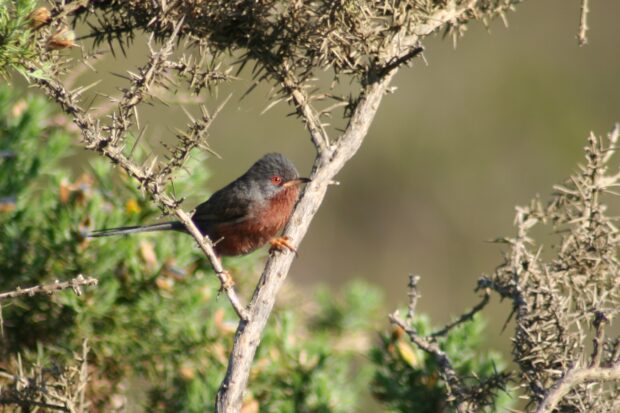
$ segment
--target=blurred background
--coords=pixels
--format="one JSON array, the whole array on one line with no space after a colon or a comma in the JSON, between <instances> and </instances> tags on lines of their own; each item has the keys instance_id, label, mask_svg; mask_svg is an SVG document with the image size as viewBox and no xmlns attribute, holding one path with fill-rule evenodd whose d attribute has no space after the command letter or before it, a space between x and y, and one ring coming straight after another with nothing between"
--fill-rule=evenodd
<instances>
[{"instance_id":1,"label":"blurred background","mask_svg":"<svg viewBox=\"0 0 620 413\"><path fill-rule=\"evenodd\" d=\"M598 134L606 133L620 117L620 2L591 3L589 45L579 48L576 39L579 17L579 0L527 1L508 16L509 28L499 20L493 21L489 29L480 24L470 24L468 32L455 49L451 40L438 35L425 43L427 66L419 58L412 68L403 68L395 79L396 93L386 96L362 149L337 177L342 185L332 186L303 243L288 280L310 289L320 282L336 289L349 280L362 277L385 290L391 310L406 302L407 274L421 274L419 310L428 313L437 325L478 302L473 290L479 275L492 272L501 261L501 247L484 241L513 234L514 205L526 204L538 193L545 199L553 184L561 182L580 163L585 139L591 130ZM186 204L192 207L212 191L240 175L261 155L270 151L282 151L294 161L303 175L309 172L314 152L303 125L294 117L285 117L291 109L282 103L262 115L269 89L262 86L241 100L242 95L252 83L248 80L222 87L214 100L203 102L212 110L232 91L232 97L210 130L209 144L223 159L211 158L207 165L212 174L206 189L197 188ZM150 125L146 135L153 145L173 135L173 127L182 127L188 119L179 104L141 113L141 123ZM491 327L489 345L508 350L508 335L499 332L511 309L494 301L492 310L486 312ZM83 85L102 78L101 90L123 82L111 73L123 71L114 59L105 59L97 64L98 73L86 72L79 81ZM118 58L130 68L142 61L147 51L137 46ZM84 40L86 50L92 46Z\"/></svg>"}]
</instances>

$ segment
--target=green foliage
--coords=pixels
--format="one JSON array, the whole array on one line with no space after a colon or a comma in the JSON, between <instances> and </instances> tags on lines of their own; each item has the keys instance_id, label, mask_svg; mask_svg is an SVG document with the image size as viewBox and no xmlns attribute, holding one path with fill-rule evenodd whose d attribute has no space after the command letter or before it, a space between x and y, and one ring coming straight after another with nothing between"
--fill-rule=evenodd
<instances>
[{"instance_id":1,"label":"green foliage","mask_svg":"<svg viewBox=\"0 0 620 413\"><path fill-rule=\"evenodd\" d=\"M402 330L398 329L389 334L381 334L381 344L372 350L371 358L376 367L372 387L375 397L387 405L394 412L434 413L444 411L447 407L445 387L437 373L438 367L435 359L413 345ZM492 380L492 376L505 368L505 364L499 354L492 352L483 353L480 349L483 339L484 322L478 315L471 322L467 322L452 330L447 336L438 339L439 347L446 353L459 376L466 378L465 384L478 385L488 380ZM413 326L420 336L427 336L434 331L427 316L419 315L413 322ZM507 392L496 393L494 406L484 411L500 411L501 408L510 407L512 400Z\"/></svg>"},{"instance_id":2,"label":"green foliage","mask_svg":"<svg viewBox=\"0 0 620 413\"><path fill-rule=\"evenodd\" d=\"M24 66L24 62L37 62L39 59L39 53L36 49L32 31L29 26L29 21L28 16L34 9L37 3L36 0L0 0L0 78L8 78L11 70L15 70L27 79L30 76L42 76L43 72L39 71L34 72L28 72Z\"/></svg>"}]
</instances>

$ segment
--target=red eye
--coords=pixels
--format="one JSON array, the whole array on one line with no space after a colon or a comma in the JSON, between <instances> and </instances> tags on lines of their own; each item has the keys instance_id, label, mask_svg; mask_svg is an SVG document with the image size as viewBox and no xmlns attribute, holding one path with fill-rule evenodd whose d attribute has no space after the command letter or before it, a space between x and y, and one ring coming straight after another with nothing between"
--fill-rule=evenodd
<instances>
[{"instance_id":1,"label":"red eye","mask_svg":"<svg viewBox=\"0 0 620 413\"><path fill-rule=\"evenodd\" d=\"M280 185L282 182L282 177L278 176L274 176L271 178L271 182L275 185Z\"/></svg>"}]
</instances>

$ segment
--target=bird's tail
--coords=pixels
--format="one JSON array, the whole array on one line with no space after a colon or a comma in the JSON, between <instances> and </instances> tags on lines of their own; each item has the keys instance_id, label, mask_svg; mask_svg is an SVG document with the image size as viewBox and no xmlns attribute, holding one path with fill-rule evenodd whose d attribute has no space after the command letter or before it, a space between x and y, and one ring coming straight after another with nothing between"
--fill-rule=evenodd
<instances>
[{"instance_id":1,"label":"bird's tail","mask_svg":"<svg viewBox=\"0 0 620 413\"><path fill-rule=\"evenodd\" d=\"M132 226L98 230L92 232L87 235L88 238L105 237L110 236L130 234L143 232L162 231L174 230L177 231L184 231L185 227L182 223L175 221L171 222L168 222L143 226Z\"/></svg>"}]
</instances>

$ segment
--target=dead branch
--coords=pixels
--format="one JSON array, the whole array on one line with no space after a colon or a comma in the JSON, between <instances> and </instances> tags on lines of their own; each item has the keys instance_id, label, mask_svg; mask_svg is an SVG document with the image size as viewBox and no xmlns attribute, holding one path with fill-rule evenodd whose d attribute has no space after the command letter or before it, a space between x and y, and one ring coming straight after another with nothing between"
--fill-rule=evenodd
<instances>
[{"instance_id":1,"label":"dead branch","mask_svg":"<svg viewBox=\"0 0 620 413\"><path fill-rule=\"evenodd\" d=\"M589 0L582 0L581 3L580 16L579 29L577 37L579 45L582 46L586 45L588 41L587 37L587 33L588 29L587 21L589 10Z\"/></svg>"},{"instance_id":2,"label":"dead branch","mask_svg":"<svg viewBox=\"0 0 620 413\"><path fill-rule=\"evenodd\" d=\"M483 297L480 302L469 311L464 313L455 320L442 328L441 329L430 334L431 337L435 337L444 336L450 331L454 328L463 323L469 321L473 320L473 317L485 307L489 303L490 299L490 291L486 288L483 295Z\"/></svg>"},{"instance_id":3,"label":"dead branch","mask_svg":"<svg viewBox=\"0 0 620 413\"><path fill-rule=\"evenodd\" d=\"M413 321L415 315L415 311L417 304L417 302L421 295L420 294L417 285L421 277L418 275L409 274L408 291L408 295L409 299L407 315L407 322L410 323Z\"/></svg>"},{"instance_id":4,"label":"dead branch","mask_svg":"<svg viewBox=\"0 0 620 413\"><path fill-rule=\"evenodd\" d=\"M58 280L51 284L38 285L23 289L19 287L13 291L2 293L0 293L0 301L23 296L33 296L39 294L44 294L51 295L59 291L68 289L72 289L78 296L82 294L81 286L95 286L99 283L97 279L90 277L84 278L81 274L70 280L62 282Z\"/></svg>"}]
</instances>

